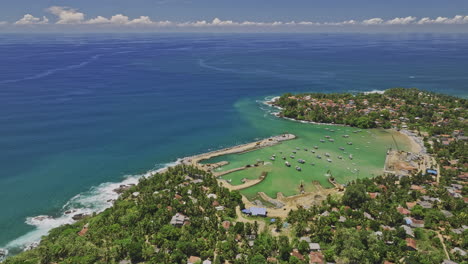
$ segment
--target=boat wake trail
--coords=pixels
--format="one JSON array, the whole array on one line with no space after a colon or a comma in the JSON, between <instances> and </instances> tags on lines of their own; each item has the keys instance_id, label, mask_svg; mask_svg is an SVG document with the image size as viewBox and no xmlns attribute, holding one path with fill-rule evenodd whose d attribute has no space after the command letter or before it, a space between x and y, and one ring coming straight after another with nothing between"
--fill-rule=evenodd
<instances>
[{"instance_id":1,"label":"boat wake trail","mask_svg":"<svg viewBox=\"0 0 468 264\"><path fill-rule=\"evenodd\" d=\"M33 80L40 79L58 72L67 71L69 70L81 68L96 60L103 55L94 55L89 59L85 61L78 64L66 66L66 67L51 69L38 74L18 79L6 80L0 81L0 85L3 84L15 83L29 80Z\"/></svg>"}]
</instances>

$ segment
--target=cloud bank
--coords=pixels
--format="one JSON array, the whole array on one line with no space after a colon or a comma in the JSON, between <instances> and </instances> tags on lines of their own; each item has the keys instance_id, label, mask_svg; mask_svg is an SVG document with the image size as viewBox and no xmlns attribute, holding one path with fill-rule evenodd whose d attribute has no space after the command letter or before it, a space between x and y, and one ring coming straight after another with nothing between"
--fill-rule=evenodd
<instances>
[{"instance_id":1,"label":"cloud bank","mask_svg":"<svg viewBox=\"0 0 468 264\"><path fill-rule=\"evenodd\" d=\"M91 27L118 27L173 28L198 28L231 27L280 27L293 26L310 27L331 26L338 27L357 26L366 27L385 26L389 27L399 25L413 25L417 26L428 25L468 25L468 16L458 15L451 17L443 17L431 18L427 17L419 18L411 16L405 17L398 17L386 20L378 17L362 20L350 20L338 22L290 21L257 22L253 21L241 21L223 20L216 18L210 21L203 20L197 21L180 22L170 21L153 21L149 16L142 16L135 18L131 18L123 14L117 14L110 17L99 16L92 18L86 18L86 14L74 8L58 6L53 6L46 9L47 12L53 16L52 22L45 16L41 18L28 14L13 23L3 22L0 21L0 25L12 25L16 26L39 25L78 25Z\"/></svg>"}]
</instances>

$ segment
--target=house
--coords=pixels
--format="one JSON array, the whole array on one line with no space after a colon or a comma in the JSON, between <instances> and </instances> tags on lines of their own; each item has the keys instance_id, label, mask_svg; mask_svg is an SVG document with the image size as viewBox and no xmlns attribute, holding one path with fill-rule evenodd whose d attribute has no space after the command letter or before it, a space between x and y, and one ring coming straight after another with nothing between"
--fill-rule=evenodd
<instances>
[{"instance_id":1,"label":"house","mask_svg":"<svg viewBox=\"0 0 468 264\"><path fill-rule=\"evenodd\" d=\"M406 241L406 245L409 250L413 250L417 251L416 242L414 239L410 238L406 238L405 241Z\"/></svg>"},{"instance_id":2,"label":"house","mask_svg":"<svg viewBox=\"0 0 468 264\"><path fill-rule=\"evenodd\" d=\"M170 224L174 226L179 227L185 224L189 221L189 217L186 216L180 213L176 213L172 218L170 222Z\"/></svg>"},{"instance_id":3,"label":"house","mask_svg":"<svg viewBox=\"0 0 468 264\"><path fill-rule=\"evenodd\" d=\"M203 264L212 264L212 261L208 260L206 260L201 263Z\"/></svg>"},{"instance_id":4,"label":"house","mask_svg":"<svg viewBox=\"0 0 468 264\"><path fill-rule=\"evenodd\" d=\"M441 210L441 213L447 218L453 217L453 214L450 212L446 210Z\"/></svg>"},{"instance_id":5,"label":"house","mask_svg":"<svg viewBox=\"0 0 468 264\"><path fill-rule=\"evenodd\" d=\"M310 252L309 255L309 264L325 264L325 259L324 255L320 252Z\"/></svg>"},{"instance_id":6,"label":"house","mask_svg":"<svg viewBox=\"0 0 468 264\"><path fill-rule=\"evenodd\" d=\"M426 173L433 176L437 176L438 175L437 170L432 169L428 169L427 168Z\"/></svg>"},{"instance_id":7,"label":"house","mask_svg":"<svg viewBox=\"0 0 468 264\"><path fill-rule=\"evenodd\" d=\"M312 251L320 251L321 248L319 243L309 243L309 249Z\"/></svg>"},{"instance_id":8,"label":"house","mask_svg":"<svg viewBox=\"0 0 468 264\"><path fill-rule=\"evenodd\" d=\"M338 220L338 222L344 223L346 220L346 218L344 216L340 216Z\"/></svg>"},{"instance_id":9,"label":"house","mask_svg":"<svg viewBox=\"0 0 468 264\"><path fill-rule=\"evenodd\" d=\"M368 193L371 199L376 199L376 197L380 194L376 192L372 192L374 193Z\"/></svg>"},{"instance_id":10,"label":"house","mask_svg":"<svg viewBox=\"0 0 468 264\"><path fill-rule=\"evenodd\" d=\"M267 216L267 212L266 208L252 207L248 208L250 209L244 209L243 208L242 213L247 214L253 216L260 216L265 217Z\"/></svg>"},{"instance_id":11,"label":"house","mask_svg":"<svg viewBox=\"0 0 468 264\"><path fill-rule=\"evenodd\" d=\"M420 201L418 202L417 203L417 204L426 209L429 209L433 207L433 206L430 202L426 201Z\"/></svg>"},{"instance_id":12,"label":"house","mask_svg":"<svg viewBox=\"0 0 468 264\"><path fill-rule=\"evenodd\" d=\"M369 213L365 212L363 214L364 217L370 220L374 220L374 219Z\"/></svg>"},{"instance_id":13,"label":"house","mask_svg":"<svg viewBox=\"0 0 468 264\"><path fill-rule=\"evenodd\" d=\"M79 237L80 236L84 236L88 231L88 229L89 223L88 223L84 225L81 231L78 232Z\"/></svg>"},{"instance_id":14,"label":"house","mask_svg":"<svg viewBox=\"0 0 468 264\"><path fill-rule=\"evenodd\" d=\"M310 237L302 237L298 240L301 241L306 241L307 243L311 243L311 241Z\"/></svg>"},{"instance_id":15,"label":"house","mask_svg":"<svg viewBox=\"0 0 468 264\"><path fill-rule=\"evenodd\" d=\"M268 257L267 260L268 263L276 263L279 261L274 257Z\"/></svg>"},{"instance_id":16,"label":"house","mask_svg":"<svg viewBox=\"0 0 468 264\"><path fill-rule=\"evenodd\" d=\"M408 225L415 228L418 227L423 228L424 226L424 220L418 220L413 218L407 217L404 218L406 225Z\"/></svg>"},{"instance_id":17,"label":"house","mask_svg":"<svg viewBox=\"0 0 468 264\"><path fill-rule=\"evenodd\" d=\"M458 254L463 257L465 257L467 254L468 253L464 250L458 247L456 247L452 249L451 252L453 254Z\"/></svg>"},{"instance_id":18,"label":"house","mask_svg":"<svg viewBox=\"0 0 468 264\"><path fill-rule=\"evenodd\" d=\"M414 235L413 229L412 231L411 227L403 225L401 227L403 228L407 236L414 237L412 238L416 237Z\"/></svg>"},{"instance_id":19,"label":"house","mask_svg":"<svg viewBox=\"0 0 468 264\"><path fill-rule=\"evenodd\" d=\"M222 224L223 228L227 230L229 229L231 224L230 221L223 221Z\"/></svg>"},{"instance_id":20,"label":"house","mask_svg":"<svg viewBox=\"0 0 468 264\"><path fill-rule=\"evenodd\" d=\"M417 203L415 202L406 202L406 204L407 208L411 210Z\"/></svg>"},{"instance_id":21,"label":"house","mask_svg":"<svg viewBox=\"0 0 468 264\"><path fill-rule=\"evenodd\" d=\"M299 249L293 249L293 251L289 254L292 256L294 256L300 260L304 260L304 256L297 250Z\"/></svg>"},{"instance_id":22,"label":"house","mask_svg":"<svg viewBox=\"0 0 468 264\"><path fill-rule=\"evenodd\" d=\"M212 193L211 193L206 196L209 198L217 199L217 195Z\"/></svg>"},{"instance_id":23,"label":"house","mask_svg":"<svg viewBox=\"0 0 468 264\"><path fill-rule=\"evenodd\" d=\"M201 262L201 258L196 256L190 256L187 261L187 264L192 264L199 263Z\"/></svg>"},{"instance_id":24,"label":"house","mask_svg":"<svg viewBox=\"0 0 468 264\"><path fill-rule=\"evenodd\" d=\"M409 215L411 212L408 210L400 206L398 208L397 206L397 211L401 214L405 215Z\"/></svg>"}]
</instances>

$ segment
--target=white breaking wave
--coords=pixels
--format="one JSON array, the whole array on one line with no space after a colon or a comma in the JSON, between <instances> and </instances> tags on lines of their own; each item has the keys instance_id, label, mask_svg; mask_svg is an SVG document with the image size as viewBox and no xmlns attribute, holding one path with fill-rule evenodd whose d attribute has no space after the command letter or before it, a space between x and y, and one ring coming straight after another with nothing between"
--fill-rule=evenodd
<instances>
[{"instance_id":1,"label":"white breaking wave","mask_svg":"<svg viewBox=\"0 0 468 264\"><path fill-rule=\"evenodd\" d=\"M385 90L373 90L371 91L365 92L363 93L367 95L368 94L384 94Z\"/></svg>"},{"instance_id":2,"label":"white breaking wave","mask_svg":"<svg viewBox=\"0 0 468 264\"><path fill-rule=\"evenodd\" d=\"M56 73L58 72L70 70L84 67L85 66L95 60L102 56L103 55L95 55L90 58L90 59L85 61L78 64L66 66L66 67L51 69L38 74L18 79L6 80L0 81L0 84L4 84L21 82L22 81L39 79Z\"/></svg>"},{"instance_id":3,"label":"white breaking wave","mask_svg":"<svg viewBox=\"0 0 468 264\"><path fill-rule=\"evenodd\" d=\"M72 198L63 206L59 217L54 217L43 215L32 217L27 217L25 223L36 228L22 236L15 239L7 244L4 248L11 251L27 250L36 246L40 241L43 236L47 235L51 229L67 224L71 224L77 221L72 217L81 214L86 215L90 215L94 213L99 213L112 206L114 202L120 195L114 190L124 185L138 184L139 179L143 177L150 177L168 168L180 164L182 159L162 165L160 169L151 170L144 174L136 175L130 175L120 182L111 182L103 183L97 186L92 187L89 191L78 194Z\"/></svg>"}]
</instances>

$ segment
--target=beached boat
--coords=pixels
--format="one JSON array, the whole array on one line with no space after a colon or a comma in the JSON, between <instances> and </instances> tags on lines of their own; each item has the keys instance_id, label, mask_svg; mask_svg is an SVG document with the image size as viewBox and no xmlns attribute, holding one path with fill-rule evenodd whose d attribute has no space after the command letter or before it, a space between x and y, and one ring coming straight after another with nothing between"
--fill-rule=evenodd
<instances>
[{"instance_id":1,"label":"beached boat","mask_svg":"<svg viewBox=\"0 0 468 264\"><path fill-rule=\"evenodd\" d=\"M288 168L289 167L292 165L290 163L286 161L285 164Z\"/></svg>"},{"instance_id":2,"label":"beached boat","mask_svg":"<svg viewBox=\"0 0 468 264\"><path fill-rule=\"evenodd\" d=\"M332 160L331 159L327 159L328 162L332 162Z\"/></svg>"}]
</instances>

